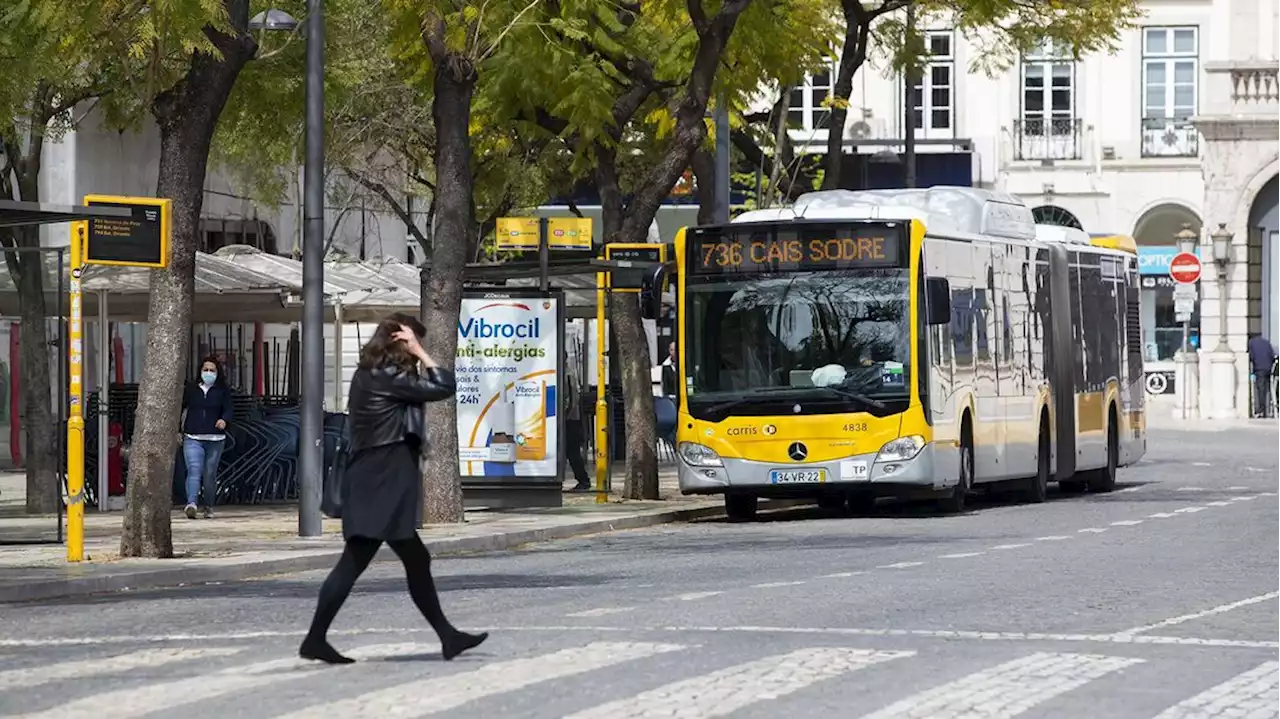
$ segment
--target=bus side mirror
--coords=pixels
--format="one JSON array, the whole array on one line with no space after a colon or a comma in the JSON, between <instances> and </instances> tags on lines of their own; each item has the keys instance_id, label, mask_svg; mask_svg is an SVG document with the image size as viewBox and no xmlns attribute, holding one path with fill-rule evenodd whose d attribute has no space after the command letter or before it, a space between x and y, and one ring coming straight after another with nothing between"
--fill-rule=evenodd
<instances>
[{"instance_id":1,"label":"bus side mirror","mask_svg":"<svg viewBox=\"0 0 1280 719\"><path fill-rule=\"evenodd\" d=\"M668 278L666 266L660 265L644 276L640 293L641 315L643 319L659 319L662 315L662 295L666 291Z\"/></svg>"},{"instance_id":2,"label":"bus side mirror","mask_svg":"<svg viewBox=\"0 0 1280 719\"><path fill-rule=\"evenodd\" d=\"M925 283L925 304L927 311L927 324L932 326L949 324L951 319L951 295L948 281L944 278L928 277Z\"/></svg>"}]
</instances>

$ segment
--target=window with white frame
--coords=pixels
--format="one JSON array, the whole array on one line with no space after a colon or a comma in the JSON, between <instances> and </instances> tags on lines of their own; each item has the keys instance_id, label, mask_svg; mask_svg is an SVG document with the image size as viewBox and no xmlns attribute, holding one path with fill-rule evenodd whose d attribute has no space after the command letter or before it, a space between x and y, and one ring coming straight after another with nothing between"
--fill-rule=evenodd
<instances>
[{"instance_id":1,"label":"window with white frame","mask_svg":"<svg viewBox=\"0 0 1280 719\"><path fill-rule=\"evenodd\" d=\"M834 80L833 70L835 61L828 59L823 70L807 77L804 84L792 88L788 108L788 128L793 131L827 130L830 118L830 108L826 102L832 92Z\"/></svg>"},{"instance_id":2,"label":"window with white frame","mask_svg":"<svg viewBox=\"0 0 1280 719\"><path fill-rule=\"evenodd\" d=\"M1080 155L1079 121L1076 114L1075 64L1069 48L1056 47L1051 41L1045 41L1034 50L1023 57L1021 68L1021 117L1018 123L1018 159L1035 160L1078 159Z\"/></svg>"},{"instance_id":3,"label":"window with white frame","mask_svg":"<svg viewBox=\"0 0 1280 719\"><path fill-rule=\"evenodd\" d=\"M1171 27L1143 27L1142 61L1143 91L1143 156L1194 156L1198 154L1198 134L1189 121L1196 112L1198 96L1198 28L1193 26Z\"/></svg>"},{"instance_id":4,"label":"window with white frame","mask_svg":"<svg viewBox=\"0 0 1280 719\"><path fill-rule=\"evenodd\" d=\"M918 134L927 137L954 137L955 127L955 66L954 33L950 30L925 31L924 36L928 57L912 89L911 98L914 127Z\"/></svg>"}]
</instances>

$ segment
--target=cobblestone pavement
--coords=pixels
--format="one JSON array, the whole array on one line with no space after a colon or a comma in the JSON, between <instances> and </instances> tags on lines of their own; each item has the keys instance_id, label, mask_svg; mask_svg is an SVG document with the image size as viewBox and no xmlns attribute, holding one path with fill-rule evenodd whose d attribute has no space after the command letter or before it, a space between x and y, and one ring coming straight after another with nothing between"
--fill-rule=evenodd
<instances>
[{"instance_id":1,"label":"cobblestone pavement","mask_svg":"<svg viewBox=\"0 0 1280 719\"><path fill-rule=\"evenodd\" d=\"M1058 496L1039 506L991 496L963 516L935 516L921 504L883 508L866 516L846 517L808 508L779 510L745 525L711 520L556 542L524 550L437 561L436 570L446 610L460 627L492 631L488 643L450 663L441 662L435 637L414 612L395 564L374 566L339 616L331 641L361 660L352 666L329 668L305 664L292 656L313 606L322 571L223 585L4 607L0 612L0 716L87 717L389 717L433 716L604 719L619 717L773 717L1177 719L1278 716L1277 432L1268 426L1214 432L1155 431L1144 463L1121 471L1119 491L1108 495Z\"/></svg>"}]
</instances>

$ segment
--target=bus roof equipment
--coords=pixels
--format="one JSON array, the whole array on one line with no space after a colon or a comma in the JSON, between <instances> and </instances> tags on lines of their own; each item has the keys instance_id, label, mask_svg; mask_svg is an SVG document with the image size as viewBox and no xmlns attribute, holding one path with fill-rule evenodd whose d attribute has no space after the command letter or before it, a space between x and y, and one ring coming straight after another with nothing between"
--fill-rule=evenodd
<instances>
[{"instance_id":1,"label":"bus roof equipment","mask_svg":"<svg viewBox=\"0 0 1280 719\"><path fill-rule=\"evenodd\" d=\"M937 186L924 189L865 190L859 191L841 190L819 191L801 195L791 207L750 211L740 214L733 222L761 222L803 219L816 220L919 220L933 233L997 236L1014 239L1033 240L1037 235L1035 222L1030 209L1019 199L1009 194L983 189L948 186Z\"/></svg>"}]
</instances>

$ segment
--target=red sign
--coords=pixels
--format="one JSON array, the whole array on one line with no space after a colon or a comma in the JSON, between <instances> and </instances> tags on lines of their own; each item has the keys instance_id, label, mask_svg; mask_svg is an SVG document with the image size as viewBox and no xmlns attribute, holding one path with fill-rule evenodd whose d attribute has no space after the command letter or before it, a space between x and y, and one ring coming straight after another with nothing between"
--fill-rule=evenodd
<instances>
[{"instance_id":1,"label":"red sign","mask_svg":"<svg viewBox=\"0 0 1280 719\"><path fill-rule=\"evenodd\" d=\"M1194 284L1200 279L1202 268L1200 260L1193 253L1179 253L1171 260L1169 273L1172 279L1176 282L1183 284Z\"/></svg>"}]
</instances>

